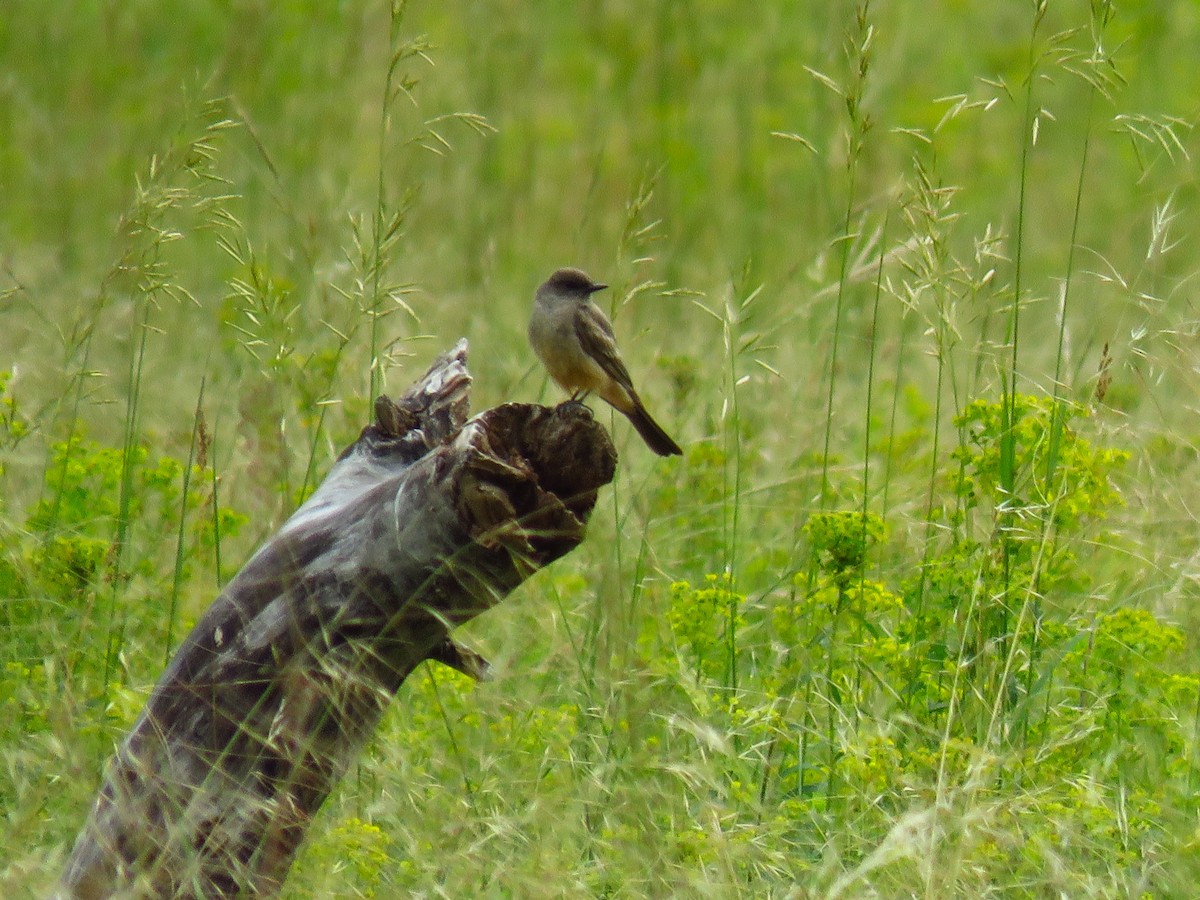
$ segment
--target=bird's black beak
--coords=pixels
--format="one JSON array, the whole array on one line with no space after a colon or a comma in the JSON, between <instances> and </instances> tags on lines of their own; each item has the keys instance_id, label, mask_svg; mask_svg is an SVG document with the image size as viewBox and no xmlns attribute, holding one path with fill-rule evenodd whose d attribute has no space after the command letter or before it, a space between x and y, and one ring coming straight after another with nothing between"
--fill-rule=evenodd
<instances>
[{"instance_id":1,"label":"bird's black beak","mask_svg":"<svg viewBox=\"0 0 1200 900\"><path fill-rule=\"evenodd\" d=\"M587 288L587 292L590 296L590 294L609 288L607 284L599 283L593 283Z\"/></svg>"}]
</instances>

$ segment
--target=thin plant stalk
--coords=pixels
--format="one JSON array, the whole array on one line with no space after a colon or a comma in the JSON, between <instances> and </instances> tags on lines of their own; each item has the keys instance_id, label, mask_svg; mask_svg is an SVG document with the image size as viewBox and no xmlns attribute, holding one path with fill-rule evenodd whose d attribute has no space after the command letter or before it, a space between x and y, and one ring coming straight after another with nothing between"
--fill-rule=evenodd
<instances>
[{"instance_id":1,"label":"thin plant stalk","mask_svg":"<svg viewBox=\"0 0 1200 900\"><path fill-rule=\"evenodd\" d=\"M1016 466L1017 386L1020 339L1020 315L1024 274L1025 224L1031 156L1036 133L1034 105L1034 89L1037 78L1037 33L1047 8L1047 0L1038 0L1035 6L1029 42L1029 57L1024 108L1021 118L1021 155L1014 246L1014 271L1012 297L1007 337L1010 354L1008 366L1003 378L1002 430L999 447L999 487L1005 504L1016 499ZM1009 625L1009 601L1012 585L1012 555L1007 532L1013 520L1012 511L1002 509L998 518L1002 546L1003 598L1001 602L999 631L1002 651L1007 644ZM1003 692L1003 685L997 684L994 689Z\"/></svg>"},{"instance_id":2,"label":"thin plant stalk","mask_svg":"<svg viewBox=\"0 0 1200 900\"><path fill-rule=\"evenodd\" d=\"M169 603L163 662L165 667L169 661L174 648L174 635L177 619L178 603L182 585L185 551L186 522L192 470L195 462L201 431L203 427L203 403L206 384L206 376L202 376L199 388L186 464L183 469L179 519L172 586Z\"/></svg>"},{"instance_id":3,"label":"thin plant stalk","mask_svg":"<svg viewBox=\"0 0 1200 900\"><path fill-rule=\"evenodd\" d=\"M886 245L890 215L890 207L886 214L880 238L880 248L875 280L871 319L871 333L868 345L868 355L866 393L864 404L863 474L863 487L860 514L862 527L860 536L863 546L867 545L870 489L870 467L872 424L872 402L883 273L885 253L883 249ZM855 669L855 695L857 696L861 686L862 660L856 652ZM859 569L859 594L861 599L865 591L866 567L865 562ZM860 616L858 620L858 633L855 647L861 647L863 643L863 620ZM860 709L855 704L856 722Z\"/></svg>"},{"instance_id":4,"label":"thin plant stalk","mask_svg":"<svg viewBox=\"0 0 1200 900\"><path fill-rule=\"evenodd\" d=\"M124 558L127 548L130 523L142 375L144 368L151 302L149 295L141 298L141 315L134 318L137 331L136 350L130 357L129 383L123 434L122 459L116 529L111 556L110 589L107 632L108 640L102 689L106 698L109 684L124 638L124 619L119 626L117 620L118 598L124 582Z\"/></svg>"},{"instance_id":5,"label":"thin plant stalk","mask_svg":"<svg viewBox=\"0 0 1200 900\"><path fill-rule=\"evenodd\" d=\"M847 156L845 166L847 185L842 225L838 283L835 301L833 329L830 346L819 508L823 511L827 509L831 500L828 473L833 427L833 419L840 340L849 273L851 246L853 242L852 223L856 203L857 171L867 132L871 125L869 117L863 114L861 107L870 60L869 50L874 33L869 23L869 0L865 0L856 11L857 32L851 46L851 62L854 72L849 89L842 92L849 119L849 131L847 137Z\"/></svg>"},{"instance_id":6,"label":"thin plant stalk","mask_svg":"<svg viewBox=\"0 0 1200 900\"><path fill-rule=\"evenodd\" d=\"M222 562L220 509L219 492L220 478L217 466L217 425L215 421L208 439L208 450L210 459L212 492L211 497L211 509L213 529L215 580L218 592L224 588Z\"/></svg>"},{"instance_id":7,"label":"thin plant stalk","mask_svg":"<svg viewBox=\"0 0 1200 900\"><path fill-rule=\"evenodd\" d=\"M730 418L725 422L726 460L733 458L733 476L732 493L727 486L724 496L732 498L732 510L727 503L723 505L723 520L725 524L724 545L727 549L727 559L725 573L728 578L726 612L726 687L732 697L737 694L738 684L737 659L738 654L737 635L738 610L736 596L737 552L742 496L742 469L738 388L739 384L738 357L740 310L735 312L731 303L724 318L725 343L728 371ZM729 471L728 463L723 468L723 475L728 486Z\"/></svg>"},{"instance_id":8,"label":"thin plant stalk","mask_svg":"<svg viewBox=\"0 0 1200 900\"><path fill-rule=\"evenodd\" d=\"M390 230L388 225L385 176L387 153L387 144L391 118L390 110L396 90L395 78L402 55L397 49L401 21L407 4L406 0L391 0L389 7L389 63L387 67L381 103L378 130L378 159L375 212L372 233L372 256L370 266L371 291L369 311L370 326L369 337L369 398L376 398L381 391L382 367L379 358L381 338L380 323L384 313L382 306L385 292L381 281L384 267L384 248L388 239L384 232Z\"/></svg>"}]
</instances>

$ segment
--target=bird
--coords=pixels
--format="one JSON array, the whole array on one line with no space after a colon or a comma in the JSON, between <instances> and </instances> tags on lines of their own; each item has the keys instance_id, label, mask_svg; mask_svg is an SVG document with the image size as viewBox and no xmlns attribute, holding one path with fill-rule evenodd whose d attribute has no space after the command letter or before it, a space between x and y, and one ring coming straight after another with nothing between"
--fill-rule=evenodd
<instances>
[{"instance_id":1,"label":"bird","mask_svg":"<svg viewBox=\"0 0 1200 900\"><path fill-rule=\"evenodd\" d=\"M591 299L593 294L606 288L606 284L594 281L580 269L567 267L556 270L536 291L528 331L531 346L554 381L577 402L590 393L595 393L625 416L652 451L661 456L682 455L682 449L649 414L634 387L617 345L612 325L604 313Z\"/></svg>"}]
</instances>

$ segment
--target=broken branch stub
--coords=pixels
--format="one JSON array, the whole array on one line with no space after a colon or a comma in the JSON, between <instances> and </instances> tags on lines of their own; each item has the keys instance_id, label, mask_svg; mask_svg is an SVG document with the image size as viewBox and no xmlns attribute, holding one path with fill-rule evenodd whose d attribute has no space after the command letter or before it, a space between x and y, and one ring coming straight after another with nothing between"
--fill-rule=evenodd
<instances>
[{"instance_id":1,"label":"broken branch stub","mask_svg":"<svg viewBox=\"0 0 1200 900\"><path fill-rule=\"evenodd\" d=\"M279 889L311 819L372 732L403 680L425 659L436 659L480 679L488 673L487 661L450 639L452 629L492 607L533 572L579 545L599 488L612 480L617 456L607 434L578 403L553 409L521 404L499 406L467 421L469 384L463 340L401 398L377 400L376 419L341 456L316 492L245 565L184 640L129 734L116 752L57 890L60 897L97 898L114 896L199 897L272 894Z\"/></svg>"}]
</instances>

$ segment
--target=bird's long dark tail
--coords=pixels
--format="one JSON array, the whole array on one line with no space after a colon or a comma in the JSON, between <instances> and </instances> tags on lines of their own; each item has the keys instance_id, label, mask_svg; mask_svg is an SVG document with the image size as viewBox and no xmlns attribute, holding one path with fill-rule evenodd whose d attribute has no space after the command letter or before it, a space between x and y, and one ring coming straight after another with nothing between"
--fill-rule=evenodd
<instances>
[{"instance_id":1,"label":"bird's long dark tail","mask_svg":"<svg viewBox=\"0 0 1200 900\"><path fill-rule=\"evenodd\" d=\"M679 446L649 414L641 404L636 398L632 410L626 414L635 429L653 452L661 456L682 455L682 450Z\"/></svg>"}]
</instances>

